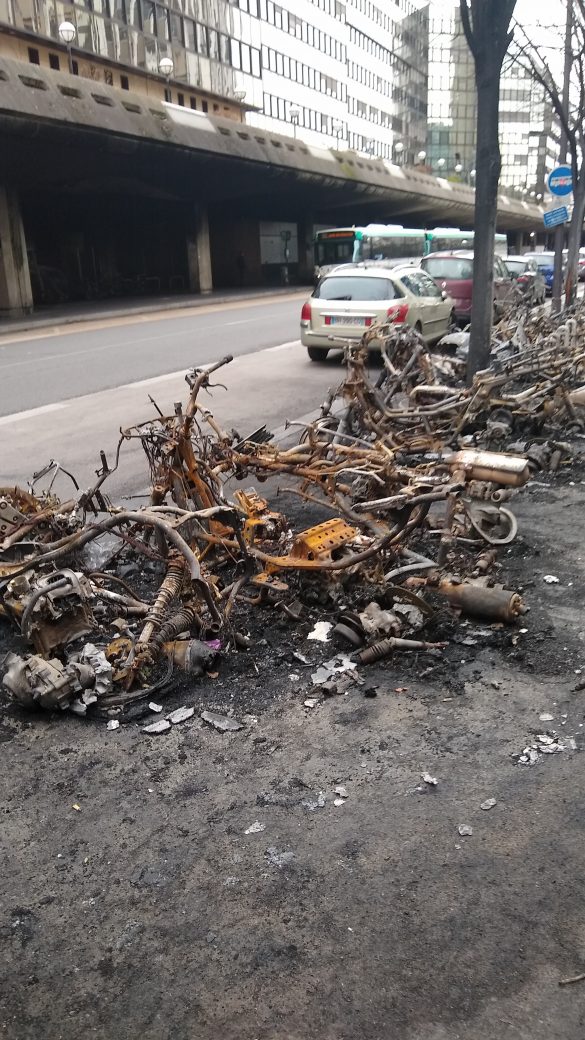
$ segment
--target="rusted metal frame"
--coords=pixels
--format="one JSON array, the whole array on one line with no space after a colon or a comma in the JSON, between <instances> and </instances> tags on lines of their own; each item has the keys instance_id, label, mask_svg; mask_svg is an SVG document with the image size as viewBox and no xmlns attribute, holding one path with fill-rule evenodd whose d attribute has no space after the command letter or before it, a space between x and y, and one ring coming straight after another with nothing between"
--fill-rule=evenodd
<instances>
[{"instance_id":1,"label":"rusted metal frame","mask_svg":"<svg viewBox=\"0 0 585 1040\"><path fill-rule=\"evenodd\" d=\"M333 560L324 562L300 559L294 560L286 557L286 562L281 558L271 556L252 547L250 551L261 562L283 569L338 571L345 570L355 566L374 556L382 553L407 535L415 527L423 523L431 503L422 503L414 509L418 511L416 517L396 525L382 538L363 551L337 561Z\"/></svg>"},{"instance_id":2,"label":"rusted metal frame","mask_svg":"<svg viewBox=\"0 0 585 1040\"><path fill-rule=\"evenodd\" d=\"M194 380L190 385L190 392L188 404L184 415L183 434L184 438L189 438L190 431L197 409L197 397L201 389L208 385L210 375L233 360L233 355L227 355L214 364L203 370L199 370ZM190 382L188 376L186 381Z\"/></svg>"}]
</instances>

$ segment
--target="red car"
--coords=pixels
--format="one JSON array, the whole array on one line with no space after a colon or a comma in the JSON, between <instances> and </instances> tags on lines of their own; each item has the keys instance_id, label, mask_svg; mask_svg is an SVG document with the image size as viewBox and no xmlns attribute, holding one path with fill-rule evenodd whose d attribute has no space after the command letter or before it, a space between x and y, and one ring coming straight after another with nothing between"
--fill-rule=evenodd
<instances>
[{"instance_id":1,"label":"red car","mask_svg":"<svg viewBox=\"0 0 585 1040\"><path fill-rule=\"evenodd\" d=\"M437 286L453 298L456 321L462 324L468 324L471 316L472 291L473 287L473 253L464 251L430 253L420 261L420 265L434 280ZM500 257L495 254L494 261L494 312L496 317L502 316L506 308L506 303L511 303L514 298L514 281Z\"/></svg>"}]
</instances>

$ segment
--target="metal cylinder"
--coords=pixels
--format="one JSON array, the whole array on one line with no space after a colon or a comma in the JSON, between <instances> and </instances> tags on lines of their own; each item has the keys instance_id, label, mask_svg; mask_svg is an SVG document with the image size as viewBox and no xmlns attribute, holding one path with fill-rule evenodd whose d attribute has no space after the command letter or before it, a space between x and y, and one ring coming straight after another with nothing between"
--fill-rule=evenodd
<instances>
[{"instance_id":1,"label":"metal cylinder","mask_svg":"<svg viewBox=\"0 0 585 1040\"><path fill-rule=\"evenodd\" d=\"M371 664L389 655L394 649L403 650L421 650L440 649L445 647L447 643L434 643L416 640L405 639L397 637L389 637L373 644L359 653L358 658L361 664Z\"/></svg>"},{"instance_id":2,"label":"metal cylinder","mask_svg":"<svg viewBox=\"0 0 585 1040\"><path fill-rule=\"evenodd\" d=\"M442 580L438 585L437 592L448 600L451 605L459 609L466 615L510 623L516 620L520 614L524 613L525 608L521 596L517 593L499 588L491 588L477 584L463 583L459 584L448 580Z\"/></svg>"},{"instance_id":3,"label":"metal cylinder","mask_svg":"<svg viewBox=\"0 0 585 1040\"><path fill-rule=\"evenodd\" d=\"M165 643L163 648L167 654L173 661L174 665L192 676L201 676L213 664L218 652L197 639L183 639Z\"/></svg>"},{"instance_id":4,"label":"metal cylinder","mask_svg":"<svg viewBox=\"0 0 585 1040\"><path fill-rule=\"evenodd\" d=\"M515 487L521 486L529 480L530 474L528 460L524 458L493 452L464 449L451 455L447 459L449 466L452 470L463 470L468 477L477 480L492 481L499 484Z\"/></svg>"}]
</instances>

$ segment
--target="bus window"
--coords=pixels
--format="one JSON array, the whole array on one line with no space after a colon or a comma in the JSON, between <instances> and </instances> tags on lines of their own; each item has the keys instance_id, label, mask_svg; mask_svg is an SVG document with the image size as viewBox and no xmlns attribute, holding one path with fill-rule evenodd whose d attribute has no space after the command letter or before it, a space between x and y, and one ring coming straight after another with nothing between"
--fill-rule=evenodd
<instances>
[{"instance_id":1,"label":"bus window","mask_svg":"<svg viewBox=\"0 0 585 1040\"><path fill-rule=\"evenodd\" d=\"M319 266L333 265L351 262L353 257L354 241L353 235L342 238L338 237L334 239L318 239L316 245L316 261Z\"/></svg>"},{"instance_id":2,"label":"bus window","mask_svg":"<svg viewBox=\"0 0 585 1040\"><path fill-rule=\"evenodd\" d=\"M396 259L404 259L423 255L424 241L423 237L408 237L401 235L390 235L388 236L372 236L368 241L368 250L365 257L373 260Z\"/></svg>"}]
</instances>

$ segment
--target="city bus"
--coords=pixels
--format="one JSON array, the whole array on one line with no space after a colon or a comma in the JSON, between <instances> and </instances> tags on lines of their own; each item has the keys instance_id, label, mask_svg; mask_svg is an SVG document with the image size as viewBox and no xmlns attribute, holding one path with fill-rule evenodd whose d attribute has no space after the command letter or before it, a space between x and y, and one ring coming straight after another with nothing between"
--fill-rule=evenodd
<instances>
[{"instance_id":1,"label":"city bus","mask_svg":"<svg viewBox=\"0 0 585 1040\"><path fill-rule=\"evenodd\" d=\"M430 252L473 248L474 233L456 228L412 229L397 225L370 224L363 227L330 228L316 232L314 243L314 275L316 281L331 268L346 263L358 263L363 261L390 260L409 262L418 262L422 256ZM504 257L507 253L507 240L505 235L499 234L495 236L495 251Z\"/></svg>"},{"instance_id":2,"label":"city bus","mask_svg":"<svg viewBox=\"0 0 585 1040\"><path fill-rule=\"evenodd\" d=\"M450 251L456 249L473 249L474 231L462 231L458 228L436 228L425 232L426 244L425 253L440 251ZM504 258L508 253L507 235L499 233L495 235L495 252Z\"/></svg>"}]
</instances>

